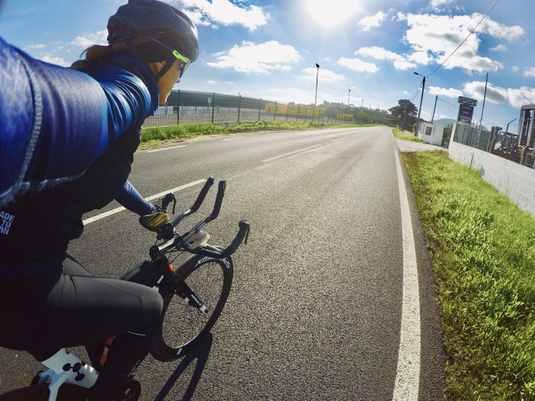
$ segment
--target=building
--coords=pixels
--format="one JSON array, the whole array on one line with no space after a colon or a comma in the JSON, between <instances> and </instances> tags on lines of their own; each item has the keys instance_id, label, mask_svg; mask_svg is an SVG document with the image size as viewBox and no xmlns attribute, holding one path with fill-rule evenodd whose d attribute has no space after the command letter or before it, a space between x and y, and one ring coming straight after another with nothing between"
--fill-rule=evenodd
<instances>
[{"instance_id":1,"label":"building","mask_svg":"<svg viewBox=\"0 0 535 401\"><path fill-rule=\"evenodd\" d=\"M535 148L535 105L527 105L522 107L520 116L519 125L519 132L518 145L524 147Z\"/></svg>"},{"instance_id":2,"label":"building","mask_svg":"<svg viewBox=\"0 0 535 401\"><path fill-rule=\"evenodd\" d=\"M456 123L456 121L452 119L441 119L439 120L435 120L434 123L428 123L426 122L421 124L418 134L419 138L425 142L430 144L444 147L448 148L451 135L454 127Z\"/></svg>"}]
</instances>

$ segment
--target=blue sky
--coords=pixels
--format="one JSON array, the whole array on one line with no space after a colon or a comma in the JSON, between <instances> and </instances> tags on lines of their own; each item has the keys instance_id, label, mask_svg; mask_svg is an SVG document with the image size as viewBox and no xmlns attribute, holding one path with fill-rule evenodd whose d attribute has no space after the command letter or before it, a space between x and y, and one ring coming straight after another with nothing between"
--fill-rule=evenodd
<instances>
[{"instance_id":1,"label":"blue sky","mask_svg":"<svg viewBox=\"0 0 535 401\"><path fill-rule=\"evenodd\" d=\"M535 102L535 47L533 43L535 3L524 0L499 0L491 10L494 0L271 0L167 0L172 4L184 8L198 24L202 50L198 62L189 70L179 86L184 89L212 91L284 101L312 103L314 98L314 62L321 64L319 96L320 101L347 101L348 87L352 90L351 99L354 104L385 108L393 106L399 98L409 98L417 103L419 80L412 72L417 71L430 77L424 103L424 118L430 118L435 94L439 94L438 116L455 118L457 95L481 98L486 71L490 74L489 100L484 121L486 125L501 125L518 116L520 105ZM0 16L0 36L34 56L50 62L67 65L77 59L83 49L93 43L105 43L107 18L126 0L45 0L41 1L5 0ZM459 51L437 70L438 66L467 35L470 31L475 32Z\"/></svg>"}]
</instances>

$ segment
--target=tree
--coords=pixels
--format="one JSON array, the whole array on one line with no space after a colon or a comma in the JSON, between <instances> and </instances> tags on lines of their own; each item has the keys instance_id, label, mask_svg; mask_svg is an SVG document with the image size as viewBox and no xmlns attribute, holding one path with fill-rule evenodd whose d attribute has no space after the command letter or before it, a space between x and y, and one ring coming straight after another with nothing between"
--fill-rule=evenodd
<instances>
[{"instance_id":1,"label":"tree","mask_svg":"<svg viewBox=\"0 0 535 401\"><path fill-rule=\"evenodd\" d=\"M406 130L412 130L412 128L416 122L416 118L418 109L410 100L405 99L401 99L398 101L398 105L388 110L397 121L401 129Z\"/></svg>"}]
</instances>

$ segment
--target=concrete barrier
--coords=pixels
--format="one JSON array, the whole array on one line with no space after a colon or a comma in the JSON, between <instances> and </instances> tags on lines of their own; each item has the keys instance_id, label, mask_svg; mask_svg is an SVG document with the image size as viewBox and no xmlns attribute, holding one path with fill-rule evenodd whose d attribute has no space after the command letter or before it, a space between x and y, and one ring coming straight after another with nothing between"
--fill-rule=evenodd
<instances>
[{"instance_id":1,"label":"concrete barrier","mask_svg":"<svg viewBox=\"0 0 535 401\"><path fill-rule=\"evenodd\" d=\"M508 197L521 208L535 216L535 170L478 149L452 141L450 142L449 153L449 158L479 171L482 178Z\"/></svg>"}]
</instances>

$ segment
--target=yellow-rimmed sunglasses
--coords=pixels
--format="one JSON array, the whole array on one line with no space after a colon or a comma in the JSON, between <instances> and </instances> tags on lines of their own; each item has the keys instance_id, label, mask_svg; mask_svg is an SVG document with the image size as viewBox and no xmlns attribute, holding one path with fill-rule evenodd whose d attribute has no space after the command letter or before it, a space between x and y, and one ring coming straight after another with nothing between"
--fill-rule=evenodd
<instances>
[{"instance_id":1,"label":"yellow-rimmed sunglasses","mask_svg":"<svg viewBox=\"0 0 535 401\"><path fill-rule=\"evenodd\" d=\"M170 51L170 52L175 59L181 62L179 68L180 68L179 75L179 80L183 75L186 70L191 63L191 60L187 57L182 54L176 49L171 48L165 44L158 40L154 38L151 38L151 40L157 43L161 46Z\"/></svg>"}]
</instances>

